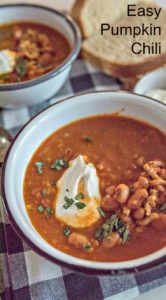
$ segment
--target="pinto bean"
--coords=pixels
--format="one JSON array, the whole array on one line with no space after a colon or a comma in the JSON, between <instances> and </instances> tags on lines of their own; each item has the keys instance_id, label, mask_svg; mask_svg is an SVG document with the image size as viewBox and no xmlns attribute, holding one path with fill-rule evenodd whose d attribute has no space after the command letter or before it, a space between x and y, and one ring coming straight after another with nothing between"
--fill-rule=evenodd
<instances>
[{"instance_id":1,"label":"pinto bean","mask_svg":"<svg viewBox=\"0 0 166 300\"><path fill-rule=\"evenodd\" d=\"M111 186L107 187L105 191L107 191L105 192L111 196L113 196L115 192L115 186Z\"/></svg>"},{"instance_id":2,"label":"pinto bean","mask_svg":"<svg viewBox=\"0 0 166 300\"><path fill-rule=\"evenodd\" d=\"M82 234L77 233L73 232L73 234L72 232L68 239L68 242L73 245L77 248L83 248L84 244L90 243L89 242L89 241L87 237Z\"/></svg>"},{"instance_id":3,"label":"pinto bean","mask_svg":"<svg viewBox=\"0 0 166 300\"><path fill-rule=\"evenodd\" d=\"M151 208L155 208L156 207L157 197L158 196L152 195L148 197L147 202L150 204Z\"/></svg>"},{"instance_id":4,"label":"pinto bean","mask_svg":"<svg viewBox=\"0 0 166 300\"><path fill-rule=\"evenodd\" d=\"M146 216L150 216L152 211L152 209L148 201L146 201L144 205L145 213Z\"/></svg>"},{"instance_id":5,"label":"pinto bean","mask_svg":"<svg viewBox=\"0 0 166 300\"><path fill-rule=\"evenodd\" d=\"M42 33L38 34L38 38L37 36L39 42L41 43L43 47L45 47L49 45L49 40L48 36Z\"/></svg>"},{"instance_id":6,"label":"pinto bean","mask_svg":"<svg viewBox=\"0 0 166 300\"><path fill-rule=\"evenodd\" d=\"M157 198L158 197L158 193L157 189L150 189L150 194L151 196L155 196Z\"/></svg>"},{"instance_id":7,"label":"pinto bean","mask_svg":"<svg viewBox=\"0 0 166 300\"><path fill-rule=\"evenodd\" d=\"M109 239L104 239L102 243L102 245L103 247L108 249L112 248L116 245L119 244L120 240L120 237L118 233L116 232L112 232L112 234L111 234Z\"/></svg>"},{"instance_id":8,"label":"pinto bean","mask_svg":"<svg viewBox=\"0 0 166 300\"><path fill-rule=\"evenodd\" d=\"M152 227L158 230L166 230L166 214L159 214L158 218L155 220L154 221L152 224Z\"/></svg>"},{"instance_id":9,"label":"pinto bean","mask_svg":"<svg viewBox=\"0 0 166 300\"><path fill-rule=\"evenodd\" d=\"M119 214L120 217L123 222L127 224L131 224L132 220L130 216L128 214L128 216L123 214Z\"/></svg>"},{"instance_id":10,"label":"pinto bean","mask_svg":"<svg viewBox=\"0 0 166 300\"><path fill-rule=\"evenodd\" d=\"M118 203L123 204L127 201L128 197L129 197L130 191L128 186L124 184L119 184L115 189L115 193L113 197L113 199L115 199Z\"/></svg>"},{"instance_id":11,"label":"pinto bean","mask_svg":"<svg viewBox=\"0 0 166 300\"><path fill-rule=\"evenodd\" d=\"M164 162L163 162L160 160L155 160L153 161L149 161L148 164L153 167L155 168L160 167L164 167L165 166Z\"/></svg>"},{"instance_id":12,"label":"pinto bean","mask_svg":"<svg viewBox=\"0 0 166 300\"><path fill-rule=\"evenodd\" d=\"M140 220L143 219L145 213L144 208L140 208L136 210L135 210L133 214L133 216L136 220Z\"/></svg>"},{"instance_id":13,"label":"pinto bean","mask_svg":"<svg viewBox=\"0 0 166 300\"><path fill-rule=\"evenodd\" d=\"M149 184L149 182L147 178L142 176L140 176L138 180L133 186L133 188L135 191L143 188L147 188Z\"/></svg>"},{"instance_id":14,"label":"pinto bean","mask_svg":"<svg viewBox=\"0 0 166 300\"><path fill-rule=\"evenodd\" d=\"M166 185L166 180L161 179L163 178L160 178L152 180L151 179L150 184L151 186L156 187L160 185Z\"/></svg>"},{"instance_id":15,"label":"pinto bean","mask_svg":"<svg viewBox=\"0 0 166 300\"><path fill-rule=\"evenodd\" d=\"M148 193L146 189L141 189L137 191L130 197L130 198L128 202L128 206L129 208L134 210L140 208L144 200L148 197Z\"/></svg>"},{"instance_id":16,"label":"pinto bean","mask_svg":"<svg viewBox=\"0 0 166 300\"><path fill-rule=\"evenodd\" d=\"M41 55L38 60L39 64L43 65L41 66L46 66L51 63L52 59L52 55L49 53L45 53Z\"/></svg>"},{"instance_id":17,"label":"pinto bean","mask_svg":"<svg viewBox=\"0 0 166 300\"><path fill-rule=\"evenodd\" d=\"M151 215L141 220L139 220L137 221L137 225L145 227L143 226L147 226L155 220L159 218L159 214L157 213L152 213Z\"/></svg>"},{"instance_id":18,"label":"pinto bean","mask_svg":"<svg viewBox=\"0 0 166 300\"><path fill-rule=\"evenodd\" d=\"M160 175L162 179L166 180L166 169L161 169L160 171Z\"/></svg>"},{"instance_id":19,"label":"pinto bean","mask_svg":"<svg viewBox=\"0 0 166 300\"><path fill-rule=\"evenodd\" d=\"M158 179L159 177L159 175L158 175L153 167L154 166L152 166L147 163L146 164L145 163L143 167L144 169L147 173L149 176L150 177L153 179Z\"/></svg>"},{"instance_id":20,"label":"pinto bean","mask_svg":"<svg viewBox=\"0 0 166 300\"><path fill-rule=\"evenodd\" d=\"M103 198L101 203L101 207L107 212L112 211L110 210L114 210L118 208L118 203L112 198L108 196L110 195L105 195L107 196Z\"/></svg>"},{"instance_id":21,"label":"pinto bean","mask_svg":"<svg viewBox=\"0 0 166 300\"><path fill-rule=\"evenodd\" d=\"M162 185L158 185L157 188L158 191L163 193L164 191L165 193L165 187Z\"/></svg>"},{"instance_id":22,"label":"pinto bean","mask_svg":"<svg viewBox=\"0 0 166 300\"><path fill-rule=\"evenodd\" d=\"M28 40L22 40L20 44L20 49L21 53L29 59L32 60L38 58L40 54L39 51L39 50L36 44L31 42Z\"/></svg>"}]
</instances>

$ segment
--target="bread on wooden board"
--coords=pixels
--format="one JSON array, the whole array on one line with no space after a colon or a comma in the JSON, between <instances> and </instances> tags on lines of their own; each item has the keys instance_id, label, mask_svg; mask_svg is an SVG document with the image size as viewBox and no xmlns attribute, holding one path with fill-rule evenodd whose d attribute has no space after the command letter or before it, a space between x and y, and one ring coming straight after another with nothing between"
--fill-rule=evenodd
<instances>
[{"instance_id":1,"label":"bread on wooden board","mask_svg":"<svg viewBox=\"0 0 166 300\"><path fill-rule=\"evenodd\" d=\"M107 74L112 75L119 78L127 77L136 76L140 75L162 66L166 63L166 10L163 9L160 16L157 20L147 17L129 17L125 16L117 20L113 25L114 27L119 26L140 26L144 23L148 27L151 23L153 27L154 26L159 26L162 28L161 35L142 35L138 36L134 39L131 35L123 36L113 36L108 30L102 37L100 34L96 34L87 39L83 42L82 51L83 57L98 67ZM135 54L131 51L131 47L134 41L142 43L144 42L150 45L155 42L162 43L162 50L161 54Z\"/></svg>"},{"instance_id":2,"label":"bread on wooden board","mask_svg":"<svg viewBox=\"0 0 166 300\"><path fill-rule=\"evenodd\" d=\"M82 34L84 38L87 38L91 36L95 33L100 31L100 24L103 22L109 22L113 23L118 19L124 14L127 14L127 5L130 4L135 4L139 2L139 0L76 0L73 6L71 13L74 19L75 19L79 26L81 30ZM146 2L146 3L150 2L150 3L154 0L141 0Z\"/></svg>"}]
</instances>

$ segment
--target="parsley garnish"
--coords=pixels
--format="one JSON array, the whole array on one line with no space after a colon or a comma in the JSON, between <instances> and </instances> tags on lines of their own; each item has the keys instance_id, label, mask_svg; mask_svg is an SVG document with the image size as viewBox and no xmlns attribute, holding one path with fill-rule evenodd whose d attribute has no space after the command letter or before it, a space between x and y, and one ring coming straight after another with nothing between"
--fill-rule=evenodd
<instances>
[{"instance_id":1,"label":"parsley garnish","mask_svg":"<svg viewBox=\"0 0 166 300\"><path fill-rule=\"evenodd\" d=\"M48 207L46 207L45 210L49 215L53 214L54 212L54 210L52 208Z\"/></svg>"},{"instance_id":2,"label":"parsley garnish","mask_svg":"<svg viewBox=\"0 0 166 300\"><path fill-rule=\"evenodd\" d=\"M37 207L37 211L40 213L46 212L48 217L55 212L54 211L53 209L49 207L45 207L41 204Z\"/></svg>"},{"instance_id":3,"label":"parsley garnish","mask_svg":"<svg viewBox=\"0 0 166 300\"><path fill-rule=\"evenodd\" d=\"M67 209L72 206L72 205L74 202L75 201L71 198L68 198L66 195L64 199L65 203L63 206L66 210Z\"/></svg>"},{"instance_id":4,"label":"parsley garnish","mask_svg":"<svg viewBox=\"0 0 166 300\"><path fill-rule=\"evenodd\" d=\"M75 205L78 209L82 209L86 207L86 204L82 202L76 202Z\"/></svg>"},{"instance_id":5,"label":"parsley garnish","mask_svg":"<svg viewBox=\"0 0 166 300\"><path fill-rule=\"evenodd\" d=\"M104 211L101 207L98 207L97 209L100 214L102 217L106 217L106 213Z\"/></svg>"},{"instance_id":6,"label":"parsley garnish","mask_svg":"<svg viewBox=\"0 0 166 300\"><path fill-rule=\"evenodd\" d=\"M53 169L57 171L59 171L63 169L63 168L67 168L69 165L68 161L67 161L63 159L58 159L60 160L56 160L51 167L51 169Z\"/></svg>"},{"instance_id":7,"label":"parsley garnish","mask_svg":"<svg viewBox=\"0 0 166 300\"><path fill-rule=\"evenodd\" d=\"M113 231L117 231L122 239L122 243L123 245L128 241L129 237L129 231L125 223L115 214L114 214L108 219L107 219L105 223L101 227L96 230L95 237L97 240L101 241L106 238L107 239L109 239Z\"/></svg>"},{"instance_id":8,"label":"parsley garnish","mask_svg":"<svg viewBox=\"0 0 166 300\"><path fill-rule=\"evenodd\" d=\"M37 211L40 213L44 212L45 209L44 208L41 204L37 207Z\"/></svg>"},{"instance_id":9,"label":"parsley garnish","mask_svg":"<svg viewBox=\"0 0 166 300\"><path fill-rule=\"evenodd\" d=\"M24 77L26 75L27 71L27 60L22 57L18 57L16 61L15 69L18 76L19 75L20 77Z\"/></svg>"},{"instance_id":10,"label":"parsley garnish","mask_svg":"<svg viewBox=\"0 0 166 300\"><path fill-rule=\"evenodd\" d=\"M95 238L100 241L103 239L103 228L100 227L99 229L98 227L95 233Z\"/></svg>"},{"instance_id":11,"label":"parsley garnish","mask_svg":"<svg viewBox=\"0 0 166 300\"><path fill-rule=\"evenodd\" d=\"M128 231L127 227L123 233L122 243L123 245L128 241L129 237L129 229Z\"/></svg>"},{"instance_id":12,"label":"parsley garnish","mask_svg":"<svg viewBox=\"0 0 166 300\"><path fill-rule=\"evenodd\" d=\"M92 245L89 243L85 243L83 246L84 249L87 250L91 249Z\"/></svg>"},{"instance_id":13,"label":"parsley garnish","mask_svg":"<svg viewBox=\"0 0 166 300\"><path fill-rule=\"evenodd\" d=\"M162 211L166 210L166 203L165 203L160 207L160 211Z\"/></svg>"},{"instance_id":14,"label":"parsley garnish","mask_svg":"<svg viewBox=\"0 0 166 300\"><path fill-rule=\"evenodd\" d=\"M83 139L85 142L89 142L92 143L93 141L91 137L89 136L84 136Z\"/></svg>"},{"instance_id":15,"label":"parsley garnish","mask_svg":"<svg viewBox=\"0 0 166 300\"><path fill-rule=\"evenodd\" d=\"M66 227L63 232L64 235L68 237L70 236L71 232L70 228L68 227Z\"/></svg>"},{"instance_id":16,"label":"parsley garnish","mask_svg":"<svg viewBox=\"0 0 166 300\"><path fill-rule=\"evenodd\" d=\"M36 162L35 165L37 168L37 172L38 174L42 174L43 173L43 169L44 163L42 162Z\"/></svg>"},{"instance_id":17,"label":"parsley garnish","mask_svg":"<svg viewBox=\"0 0 166 300\"><path fill-rule=\"evenodd\" d=\"M76 195L74 199L72 198L70 198L66 196L65 197L64 199L65 203L63 206L66 210L67 209L73 205L74 203L75 205L78 209L82 209L86 207L86 204L82 202L79 201L79 200L84 198L84 194L80 193L77 195Z\"/></svg>"},{"instance_id":18,"label":"parsley garnish","mask_svg":"<svg viewBox=\"0 0 166 300\"><path fill-rule=\"evenodd\" d=\"M80 200L84 198L84 194L82 193L80 193L76 195L75 198L75 199L79 201Z\"/></svg>"}]
</instances>

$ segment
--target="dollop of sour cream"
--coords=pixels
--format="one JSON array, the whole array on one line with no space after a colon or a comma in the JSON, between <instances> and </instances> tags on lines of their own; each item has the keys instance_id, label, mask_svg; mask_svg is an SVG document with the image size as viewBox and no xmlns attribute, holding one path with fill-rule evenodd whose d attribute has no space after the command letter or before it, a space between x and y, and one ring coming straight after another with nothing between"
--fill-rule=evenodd
<instances>
[{"instance_id":1,"label":"dollop of sour cream","mask_svg":"<svg viewBox=\"0 0 166 300\"><path fill-rule=\"evenodd\" d=\"M7 74L12 72L16 63L16 54L15 52L8 49L4 49L6 50L1 50L0 53L0 75L2 75Z\"/></svg>"},{"instance_id":2,"label":"dollop of sour cream","mask_svg":"<svg viewBox=\"0 0 166 300\"><path fill-rule=\"evenodd\" d=\"M99 188L99 178L98 178L95 166L91 163L86 163L84 158L81 154L69 163L69 167L64 173L57 183L57 187L58 191L56 198L55 205L55 214L58 219L65 224L74 228L83 228L90 227L100 219L100 215L97 209L100 205L101 199ZM80 203L84 207L80 209Z\"/></svg>"},{"instance_id":3,"label":"dollop of sour cream","mask_svg":"<svg viewBox=\"0 0 166 300\"><path fill-rule=\"evenodd\" d=\"M145 93L145 95L155 99L161 102L166 103L166 90L158 89L153 89Z\"/></svg>"}]
</instances>

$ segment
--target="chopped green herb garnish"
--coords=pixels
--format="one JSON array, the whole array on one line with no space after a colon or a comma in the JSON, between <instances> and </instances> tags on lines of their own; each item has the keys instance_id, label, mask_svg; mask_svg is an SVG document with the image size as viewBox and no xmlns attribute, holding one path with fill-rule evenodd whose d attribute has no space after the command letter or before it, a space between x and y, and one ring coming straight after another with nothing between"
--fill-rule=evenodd
<instances>
[{"instance_id":1,"label":"chopped green herb garnish","mask_svg":"<svg viewBox=\"0 0 166 300\"><path fill-rule=\"evenodd\" d=\"M36 162L35 165L37 168L37 172L38 174L42 174L43 173L43 169L44 163L42 162Z\"/></svg>"},{"instance_id":2,"label":"chopped green herb garnish","mask_svg":"<svg viewBox=\"0 0 166 300\"><path fill-rule=\"evenodd\" d=\"M67 161L63 159L58 159L60 160L56 160L51 167L51 169L53 169L57 171L59 171L63 169L63 168L67 168L69 165L68 161Z\"/></svg>"},{"instance_id":3,"label":"chopped green herb garnish","mask_svg":"<svg viewBox=\"0 0 166 300\"><path fill-rule=\"evenodd\" d=\"M15 69L18 76L19 75L20 77L24 77L26 75L27 71L27 60L22 57L18 57L16 61Z\"/></svg>"},{"instance_id":4,"label":"chopped green herb garnish","mask_svg":"<svg viewBox=\"0 0 166 300\"><path fill-rule=\"evenodd\" d=\"M101 241L104 239L110 239L111 237L112 232L118 232L119 234L122 239L122 243L124 244L128 241L129 237L129 231L125 223L115 214L114 214L108 219L107 219L105 223L101 227L96 230L95 237L97 240Z\"/></svg>"},{"instance_id":5,"label":"chopped green herb garnish","mask_svg":"<svg viewBox=\"0 0 166 300\"><path fill-rule=\"evenodd\" d=\"M46 207L45 210L49 215L53 214L54 212L54 210L52 208L48 207Z\"/></svg>"},{"instance_id":6,"label":"chopped green herb garnish","mask_svg":"<svg viewBox=\"0 0 166 300\"><path fill-rule=\"evenodd\" d=\"M50 184L53 186L56 186L57 181L55 180L50 180Z\"/></svg>"},{"instance_id":7,"label":"chopped green herb garnish","mask_svg":"<svg viewBox=\"0 0 166 300\"><path fill-rule=\"evenodd\" d=\"M44 208L41 203L37 208L37 211L41 213L44 212L45 209Z\"/></svg>"},{"instance_id":8,"label":"chopped green herb garnish","mask_svg":"<svg viewBox=\"0 0 166 300\"><path fill-rule=\"evenodd\" d=\"M84 136L83 139L85 142L89 142L92 143L93 141L91 137L89 136Z\"/></svg>"},{"instance_id":9,"label":"chopped green herb garnish","mask_svg":"<svg viewBox=\"0 0 166 300\"><path fill-rule=\"evenodd\" d=\"M128 240L129 238L129 230L126 228L123 234L122 244L124 245Z\"/></svg>"},{"instance_id":10,"label":"chopped green herb garnish","mask_svg":"<svg viewBox=\"0 0 166 300\"><path fill-rule=\"evenodd\" d=\"M91 249L92 245L89 243L85 243L83 246L84 249L87 250Z\"/></svg>"},{"instance_id":11,"label":"chopped green herb garnish","mask_svg":"<svg viewBox=\"0 0 166 300\"><path fill-rule=\"evenodd\" d=\"M103 228L100 227L99 229L98 227L95 233L95 238L100 241L103 239Z\"/></svg>"},{"instance_id":12,"label":"chopped green herb garnish","mask_svg":"<svg viewBox=\"0 0 166 300\"><path fill-rule=\"evenodd\" d=\"M86 204L82 202L76 202L75 205L78 209L82 209L86 207Z\"/></svg>"},{"instance_id":13,"label":"chopped green herb garnish","mask_svg":"<svg viewBox=\"0 0 166 300\"><path fill-rule=\"evenodd\" d=\"M48 189L46 188L44 188L42 192L42 196L45 197L47 197L48 193Z\"/></svg>"},{"instance_id":14,"label":"chopped green herb garnish","mask_svg":"<svg viewBox=\"0 0 166 300\"><path fill-rule=\"evenodd\" d=\"M115 222L118 218L119 217L115 214L114 214L108 219L107 219L106 223L111 225L114 221Z\"/></svg>"},{"instance_id":15,"label":"chopped green herb garnish","mask_svg":"<svg viewBox=\"0 0 166 300\"><path fill-rule=\"evenodd\" d=\"M67 209L73 205L74 201L72 198L68 198L66 195L64 199L65 203L63 206L66 210Z\"/></svg>"},{"instance_id":16,"label":"chopped green herb garnish","mask_svg":"<svg viewBox=\"0 0 166 300\"><path fill-rule=\"evenodd\" d=\"M117 229L118 233L121 235L125 232L126 228L125 224L124 226Z\"/></svg>"},{"instance_id":17,"label":"chopped green herb garnish","mask_svg":"<svg viewBox=\"0 0 166 300\"><path fill-rule=\"evenodd\" d=\"M106 217L106 213L104 211L101 207L98 207L97 209L100 214L102 217Z\"/></svg>"},{"instance_id":18,"label":"chopped green herb garnish","mask_svg":"<svg viewBox=\"0 0 166 300\"><path fill-rule=\"evenodd\" d=\"M73 202L78 209L83 209L86 205L85 203L81 202L74 202L76 201L72 198L68 198L66 195L64 199L65 203L63 206L66 210L67 209L73 205ZM81 197L77 197L80 199L82 199L83 195L82 193Z\"/></svg>"},{"instance_id":19,"label":"chopped green herb garnish","mask_svg":"<svg viewBox=\"0 0 166 300\"><path fill-rule=\"evenodd\" d=\"M160 211L162 211L166 210L166 203L165 203L160 207Z\"/></svg>"},{"instance_id":20,"label":"chopped green herb garnish","mask_svg":"<svg viewBox=\"0 0 166 300\"><path fill-rule=\"evenodd\" d=\"M64 235L68 237L70 236L71 232L70 228L68 227L66 227L63 232Z\"/></svg>"},{"instance_id":21,"label":"chopped green herb garnish","mask_svg":"<svg viewBox=\"0 0 166 300\"><path fill-rule=\"evenodd\" d=\"M79 200L84 199L84 194L82 193L80 193L76 195L75 198L75 199L79 201Z\"/></svg>"}]
</instances>

